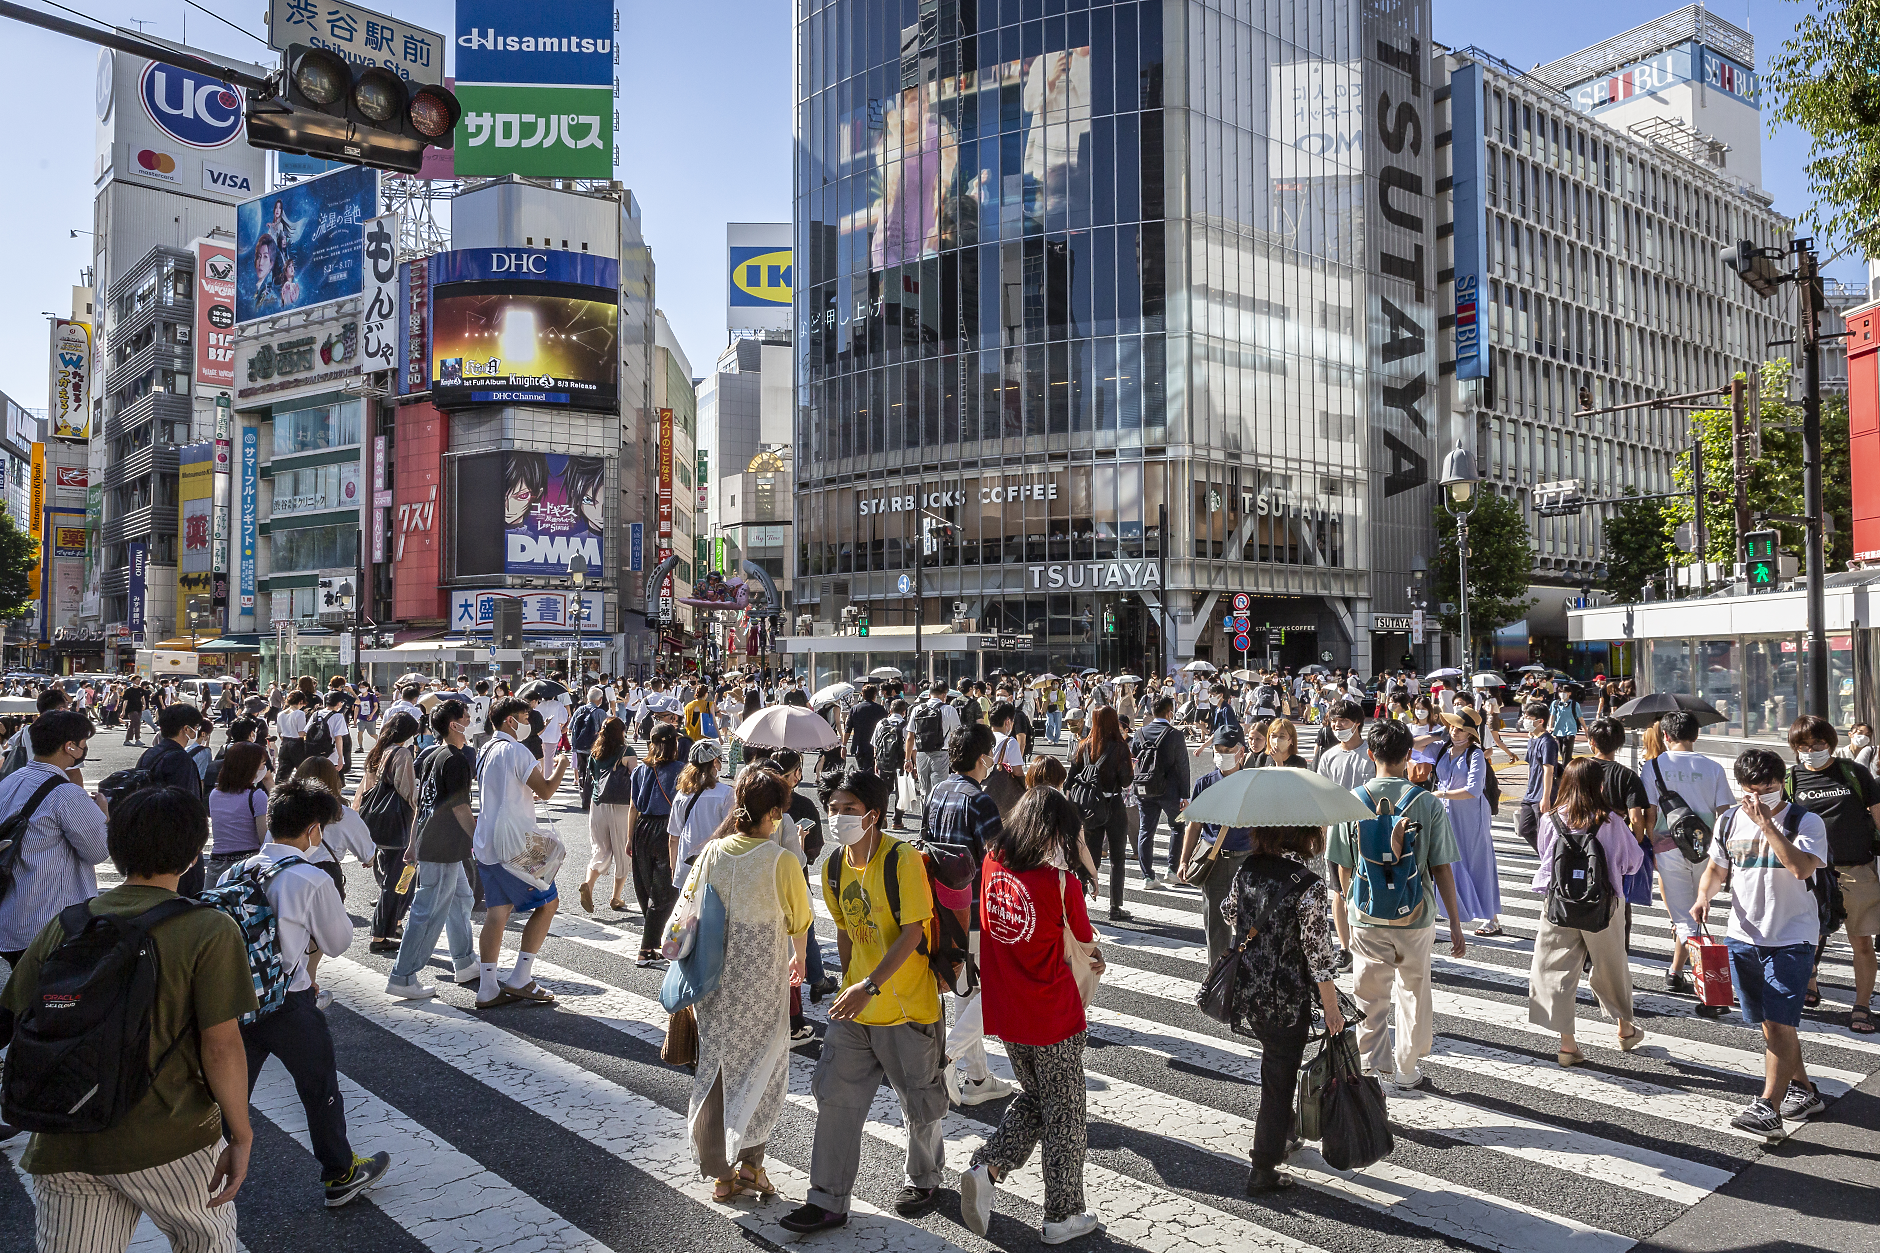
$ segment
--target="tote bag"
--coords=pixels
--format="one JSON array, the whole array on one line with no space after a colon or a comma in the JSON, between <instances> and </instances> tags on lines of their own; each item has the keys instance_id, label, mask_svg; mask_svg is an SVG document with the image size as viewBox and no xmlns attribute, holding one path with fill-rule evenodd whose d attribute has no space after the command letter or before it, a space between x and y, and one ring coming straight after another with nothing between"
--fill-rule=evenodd
<instances>
[{"instance_id":1,"label":"tote bag","mask_svg":"<svg viewBox=\"0 0 1880 1253\"><path fill-rule=\"evenodd\" d=\"M706 886L698 902L696 935L686 955L672 961L667 970L660 993L661 1006L670 1014L692 1005L718 988L722 976L726 939L726 915L722 902L714 887Z\"/></svg>"}]
</instances>

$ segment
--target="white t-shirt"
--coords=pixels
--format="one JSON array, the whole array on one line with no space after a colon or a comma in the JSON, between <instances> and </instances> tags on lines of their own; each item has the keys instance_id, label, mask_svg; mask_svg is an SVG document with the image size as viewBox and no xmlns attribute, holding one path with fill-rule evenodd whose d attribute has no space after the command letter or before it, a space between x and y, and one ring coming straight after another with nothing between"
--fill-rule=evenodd
<instances>
[{"instance_id":1,"label":"white t-shirt","mask_svg":"<svg viewBox=\"0 0 1880 1253\"><path fill-rule=\"evenodd\" d=\"M300 856L307 864L290 866L274 875L264 891L277 916L278 939L283 972L290 972L289 992L311 989L312 980L305 967L310 942L320 952L331 956L345 953L353 939L352 924L343 900L329 875L312 864L300 851L287 845L267 843L250 860L278 861L290 856Z\"/></svg>"},{"instance_id":2,"label":"white t-shirt","mask_svg":"<svg viewBox=\"0 0 1880 1253\"><path fill-rule=\"evenodd\" d=\"M475 695L471 701L469 735L482 735L487 728L488 713L492 703L491 697L485 695Z\"/></svg>"},{"instance_id":3,"label":"white t-shirt","mask_svg":"<svg viewBox=\"0 0 1880 1253\"><path fill-rule=\"evenodd\" d=\"M1797 878L1776 856L1756 822L1733 810L1722 819L1708 852L1712 863L1731 869L1731 907L1726 937L1762 947L1814 945L1821 935L1818 903L1806 880ZM1794 840L1796 847L1826 863L1829 855L1826 827L1819 815L1803 811ZM1770 816L1781 830L1789 805Z\"/></svg>"},{"instance_id":4,"label":"white t-shirt","mask_svg":"<svg viewBox=\"0 0 1880 1253\"><path fill-rule=\"evenodd\" d=\"M1649 761L1642 762L1639 771L1649 803L1660 810L1659 829L1666 830L1657 776L1662 773L1665 787L1678 793L1707 824L1714 826L1716 815L1734 803L1736 799L1724 766L1710 757L1694 751L1672 749Z\"/></svg>"},{"instance_id":5,"label":"white t-shirt","mask_svg":"<svg viewBox=\"0 0 1880 1253\"><path fill-rule=\"evenodd\" d=\"M346 717L343 711L335 710L324 715L334 746L327 758L337 767L343 763L342 740L349 732ZM424 725L421 720L420 725Z\"/></svg>"},{"instance_id":6,"label":"white t-shirt","mask_svg":"<svg viewBox=\"0 0 1880 1253\"><path fill-rule=\"evenodd\" d=\"M277 717L276 722L277 733L282 739L300 738L304 733L307 722L306 714L299 708L284 709Z\"/></svg>"},{"instance_id":7,"label":"white t-shirt","mask_svg":"<svg viewBox=\"0 0 1880 1253\"><path fill-rule=\"evenodd\" d=\"M995 764L1022 773L1024 768L1024 763L1015 738L1011 735L995 732L995 748L994 752Z\"/></svg>"},{"instance_id":8,"label":"white t-shirt","mask_svg":"<svg viewBox=\"0 0 1880 1253\"><path fill-rule=\"evenodd\" d=\"M528 832L535 827L535 794L527 782L539 764L531 751L506 733L498 731L484 751L478 768L481 805L473 835L473 855L482 864L498 864L522 853Z\"/></svg>"},{"instance_id":9,"label":"white t-shirt","mask_svg":"<svg viewBox=\"0 0 1880 1253\"><path fill-rule=\"evenodd\" d=\"M552 751L559 746L562 736L562 728L569 717L569 708L563 703L566 697L558 697L552 700L546 700L536 707L544 719L544 728L541 738L545 753Z\"/></svg>"},{"instance_id":10,"label":"white t-shirt","mask_svg":"<svg viewBox=\"0 0 1880 1253\"><path fill-rule=\"evenodd\" d=\"M734 789L723 780L695 796L683 795L675 798L674 808L680 810L680 825L674 828L669 821L668 834L678 839L678 857L673 866L675 884L682 884L689 872L688 861L699 853L717 828L734 797Z\"/></svg>"}]
</instances>

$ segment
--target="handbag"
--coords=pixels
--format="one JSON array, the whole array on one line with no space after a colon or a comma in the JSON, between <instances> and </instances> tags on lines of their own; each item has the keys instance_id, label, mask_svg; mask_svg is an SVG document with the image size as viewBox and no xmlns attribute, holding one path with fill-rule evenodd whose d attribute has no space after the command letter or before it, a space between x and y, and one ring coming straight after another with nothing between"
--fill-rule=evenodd
<instances>
[{"instance_id":1,"label":"handbag","mask_svg":"<svg viewBox=\"0 0 1880 1253\"><path fill-rule=\"evenodd\" d=\"M1226 839L1226 831L1220 831L1213 842L1197 848L1182 869L1182 880L1192 886L1199 887L1206 882L1218 865L1219 852Z\"/></svg>"},{"instance_id":2,"label":"handbag","mask_svg":"<svg viewBox=\"0 0 1880 1253\"><path fill-rule=\"evenodd\" d=\"M1022 780L1007 768L995 765L981 786L983 791L996 805L1002 819L1007 818L1018 802L1024 795L1026 790Z\"/></svg>"},{"instance_id":3,"label":"handbag","mask_svg":"<svg viewBox=\"0 0 1880 1253\"><path fill-rule=\"evenodd\" d=\"M1336 1171L1360 1170L1388 1155L1394 1148L1381 1084L1375 1076L1363 1075L1354 1046L1349 1053L1341 1048L1331 1049L1330 1072L1321 1100L1321 1157Z\"/></svg>"},{"instance_id":4,"label":"handbag","mask_svg":"<svg viewBox=\"0 0 1880 1253\"><path fill-rule=\"evenodd\" d=\"M715 889L707 884L698 900L696 936L686 955L669 964L660 992L661 1005L669 1014L694 1004L717 989L721 980L725 953L726 917L722 901Z\"/></svg>"},{"instance_id":5,"label":"handbag","mask_svg":"<svg viewBox=\"0 0 1880 1253\"><path fill-rule=\"evenodd\" d=\"M661 1060L671 1065L688 1067L697 1065L699 1048L699 1035L695 1010L690 1005L670 1014L665 1037L661 1047Z\"/></svg>"},{"instance_id":6,"label":"handbag","mask_svg":"<svg viewBox=\"0 0 1880 1253\"><path fill-rule=\"evenodd\" d=\"M1346 1053L1352 1067L1361 1070L1357 1048L1355 1026L1349 1023L1336 1037L1326 1033L1319 1036L1319 1051L1302 1063L1297 1081L1296 1114L1296 1135L1303 1140L1320 1141L1323 1136L1323 1119L1324 1097L1332 1075L1334 1053Z\"/></svg>"},{"instance_id":7,"label":"handbag","mask_svg":"<svg viewBox=\"0 0 1880 1253\"><path fill-rule=\"evenodd\" d=\"M1196 995L1196 1004L1207 1016L1226 1025L1232 1025L1234 991L1244 960L1244 949L1254 936L1252 930L1240 944L1228 948L1214 964L1204 978Z\"/></svg>"},{"instance_id":8,"label":"handbag","mask_svg":"<svg viewBox=\"0 0 1880 1253\"><path fill-rule=\"evenodd\" d=\"M1093 934L1093 940L1087 943L1078 939L1068 920L1066 872L1059 870L1064 955L1077 987L1082 1004L1086 1009L1092 1004L1105 964Z\"/></svg>"},{"instance_id":9,"label":"handbag","mask_svg":"<svg viewBox=\"0 0 1880 1253\"><path fill-rule=\"evenodd\" d=\"M391 781L389 761L383 761L373 787L362 800L358 812L370 831L375 845L382 848L403 847L410 832L413 807L397 790Z\"/></svg>"}]
</instances>

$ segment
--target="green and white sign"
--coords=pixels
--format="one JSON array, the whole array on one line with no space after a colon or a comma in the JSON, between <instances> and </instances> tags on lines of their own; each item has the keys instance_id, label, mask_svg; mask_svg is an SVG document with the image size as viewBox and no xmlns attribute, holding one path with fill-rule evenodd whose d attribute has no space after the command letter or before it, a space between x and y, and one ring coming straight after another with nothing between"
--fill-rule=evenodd
<instances>
[{"instance_id":1,"label":"green and white sign","mask_svg":"<svg viewBox=\"0 0 1880 1253\"><path fill-rule=\"evenodd\" d=\"M458 84L455 90L463 111L454 142L455 172L459 177L507 175L609 179L613 176L614 102L611 87L581 86Z\"/></svg>"}]
</instances>

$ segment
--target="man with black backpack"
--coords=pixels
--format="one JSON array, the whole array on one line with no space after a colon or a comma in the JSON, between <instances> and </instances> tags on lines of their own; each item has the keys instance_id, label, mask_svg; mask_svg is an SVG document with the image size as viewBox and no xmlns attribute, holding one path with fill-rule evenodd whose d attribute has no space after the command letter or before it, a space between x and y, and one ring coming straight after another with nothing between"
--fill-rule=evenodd
<instances>
[{"instance_id":1,"label":"man with black backpack","mask_svg":"<svg viewBox=\"0 0 1880 1253\"><path fill-rule=\"evenodd\" d=\"M595 685L588 690L587 701L570 720L568 730L570 747L575 756L580 796L580 810L584 813L590 812L593 783L588 770L589 754L608 716L604 689Z\"/></svg>"},{"instance_id":2,"label":"man with black backpack","mask_svg":"<svg viewBox=\"0 0 1880 1253\"><path fill-rule=\"evenodd\" d=\"M1838 890L1852 954L1854 993L1849 1025L1855 1034L1874 1034L1875 1024L1870 1005L1876 974L1875 934L1880 932L1880 878L1875 855L1880 852L1880 783L1870 771L1851 760L1834 756L1838 736L1830 721L1815 715L1804 715L1793 722L1787 740L1799 763L1788 772L1784 791L1796 805L1820 817L1827 829L1829 867L1823 874L1819 895L1830 896L1830 888ZM1827 936L1823 935L1816 951L1817 967ZM1811 978L1811 994L1818 999L1815 980Z\"/></svg>"},{"instance_id":3,"label":"man with black backpack","mask_svg":"<svg viewBox=\"0 0 1880 1253\"><path fill-rule=\"evenodd\" d=\"M1666 751L1646 762L1640 773L1648 804L1656 814L1652 847L1659 888L1675 931L1675 948L1664 979L1667 991L1691 994L1695 987L1685 969L1687 959L1695 960L1687 944L1699 931L1691 913L1704 867L1708 864L1708 846L1719 816L1736 802L1725 767L1694 748L1701 727L1695 713L1680 711L1664 716L1658 724L1667 744ZM1696 1012L1705 1016L1710 1007L1699 1004Z\"/></svg>"},{"instance_id":4,"label":"man with black backpack","mask_svg":"<svg viewBox=\"0 0 1880 1253\"><path fill-rule=\"evenodd\" d=\"M108 856L104 805L86 794L81 770L94 729L86 715L61 709L41 714L28 729L34 759L0 780L0 956L16 967L24 950L63 909L98 895L94 867Z\"/></svg>"},{"instance_id":5,"label":"man with black backpack","mask_svg":"<svg viewBox=\"0 0 1880 1253\"><path fill-rule=\"evenodd\" d=\"M889 789L887 801L892 829L903 829L903 815L899 801L898 777L905 762L905 743L908 706L904 699L896 698L890 702L886 716L880 720L870 738L875 771L886 783Z\"/></svg>"},{"instance_id":6,"label":"man with black backpack","mask_svg":"<svg viewBox=\"0 0 1880 1253\"><path fill-rule=\"evenodd\" d=\"M1184 734L1173 725L1174 697L1162 694L1153 701L1151 719L1130 743L1134 778L1133 783L1142 816L1136 851L1146 890L1158 890L1161 886L1155 873L1154 845L1155 831L1161 817L1167 815L1170 827L1167 878L1174 879L1179 869L1180 838L1174 818L1188 798L1190 787L1189 755Z\"/></svg>"},{"instance_id":7,"label":"man with black backpack","mask_svg":"<svg viewBox=\"0 0 1880 1253\"><path fill-rule=\"evenodd\" d=\"M184 1249L231 1253L237 1248L233 1199L246 1177L253 1138L248 1116L248 1071L238 1020L257 1005L241 928L229 917L178 898L178 876L196 862L208 834L208 817L198 789L145 788L118 801L108 827L108 853L126 882L62 913L29 945L0 997L0 1006L18 1020L0 1088L0 1117L35 1131L20 1166L33 1177L41 1250L123 1250L141 1216L148 1215ZM126 1056L148 1059L144 1066L120 1066Z\"/></svg>"},{"instance_id":8,"label":"man with black backpack","mask_svg":"<svg viewBox=\"0 0 1880 1253\"><path fill-rule=\"evenodd\" d=\"M1744 1023L1762 1028L1765 1045L1765 1085L1761 1095L1731 1121L1736 1128L1771 1137L1781 1136L1784 1121L1804 1120L1826 1107L1806 1074L1799 1038L1802 1009L1821 931L1819 905L1808 880L1829 861L1829 838L1821 817L1788 803L1784 794L1786 767L1776 752L1751 748L1738 756L1732 773L1745 792L1744 800L1720 817L1691 916L1695 922L1705 918L1712 898L1728 882L1732 893L1725 940Z\"/></svg>"},{"instance_id":9,"label":"man with black backpack","mask_svg":"<svg viewBox=\"0 0 1880 1253\"><path fill-rule=\"evenodd\" d=\"M946 778L949 771L947 748L948 736L961 725L959 714L947 700L948 683L937 679L931 684L928 696L914 707L909 715L904 768L914 774L917 792L924 811L933 787Z\"/></svg>"}]
</instances>

